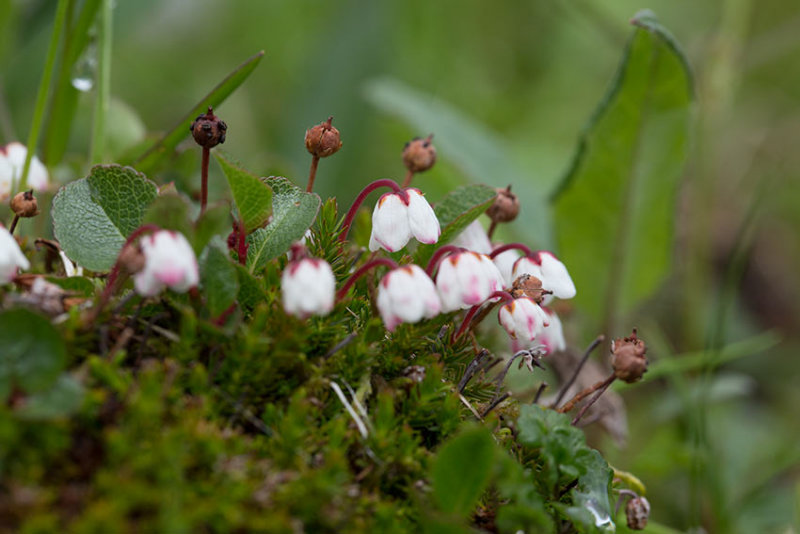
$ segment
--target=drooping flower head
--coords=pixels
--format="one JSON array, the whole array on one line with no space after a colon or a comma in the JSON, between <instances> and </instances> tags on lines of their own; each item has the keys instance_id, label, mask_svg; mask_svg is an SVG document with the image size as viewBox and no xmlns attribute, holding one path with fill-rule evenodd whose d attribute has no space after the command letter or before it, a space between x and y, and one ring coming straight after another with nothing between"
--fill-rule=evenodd
<instances>
[{"instance_id":1,"label":"drooping flower head","mask_svg":"<svg viewBox=\"0 0 800 534\"><path fill-rule=\"evenodd\" d=\"M432 208L419 190L414 188L410 188L397 192L387 193L381 196L374 209L372 219L372 229L369 245L370 252L383 248L390 252L398 251L406 245L412 236L422 243L429 244L436 243L441 233L439 222Z\"/></svg>"},{"instance_id":2,"label":"drooping flower head","mask_svg":"<svg viewBox=\"0 0 800 534\"><path fill-rule=\"evenodd\" d=\"M335 294L335 279L330 265L324 259L305 257L290 262L284 270L281 279L282 300L285 311L290 314L300 318L306 318L312 315L326 315L333 309Z\"/></svg>"},{"instance_id":3,"label":"drooping flower head","mask_svg":"<svg viewBox=\"0 0 800 534\"><path fill-rule=\"evenodd\" d=\"M537 338L540 329L549 325L549 318L542 308L531 299L527 297L521 297L508 302L501 307L498 313L499 322L513 339L525 341L532 341Z\"/></svg>"},{"instance_id":4,"label":"drooping flower head","mask_svg":"<svg viewBox=\"0 0 800 534\"><path fill-rule=\"evenodd\" d=\"M28 269L31 265L22 252L19 246L14 238L4 226L0 223L0 284L5 284L11 282L16 276L19 269Z\"/></svg>"},{"instance_id":5,"label":"drooping flower head","mask_svg":"<svg viewBox=\"0 0 800 534\"><path fill-rule=\"evenodd\" d=\"M415 323L425 318L432 318L439 314L442 308L440 300L433 282L423 269L416 265L410 264L389 271L381 280L378 287L377 306L386 327L389 331L393 331L400 323Z\"/></svg>"},{"instance_id":6,"label":"drooping flower head","mask_svg":"<svg viewBox=\"0 0 800 534\"><path fill-rule=\"evenodd\" d=\"M27 155L27 148L19 142L13 142L0 148L0 201L6 200L11 194L12 183L19 184ZM37 191L46 189L49 181L49 174L43 163L34 155L31 160L27 181L27 186Z\"/></svg>"},{"instance_id":7,"label":"drooping flower head","mask_svg":"<svg viewBox=\"0 0 800 534\"><path fill-rule=\"evenodd\" d=\"M441 261L436 279L436 286L442 301L443 312L448 312L460 309L465 309L483 302L494 292L503 289L502 276L490 258L484 254L468 251L453 253Z\"/></svg>"},{"instance_id":8,"label":"drooping flower head","mask_svg":"<svg viewBox=\"0 0 800 534\"><path fill-rule=\"evenodd\" d=\"M168 287L177 292L185 292L199 283L199 271L196 257L189 243L181 233L167 230L160 230L141 238L140 245L145 261L143 269L133 275L135 290L142 296L154 296Z\"/></svg>"},{"instance_id":9,"label":"drooping flower head","mask_svg":"<svg viewBox=\"0 0 800 534\"><path fill-rule=\"evenodd\" d=\"M563 299L569 299L574 297L576 293L576 288L564 264L549 251L539 251L516 260L512 272L512 280L524 274L529 274L541 280L543 288L552 292L552 296Z\"/></svg>"}]
</instances>

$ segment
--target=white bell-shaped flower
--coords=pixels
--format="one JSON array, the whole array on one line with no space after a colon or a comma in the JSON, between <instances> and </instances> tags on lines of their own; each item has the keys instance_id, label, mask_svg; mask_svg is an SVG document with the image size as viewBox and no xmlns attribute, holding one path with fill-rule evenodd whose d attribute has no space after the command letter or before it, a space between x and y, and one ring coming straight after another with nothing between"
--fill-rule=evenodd
<instances>
[{"instance_id":1,"label":"white bell-shaped flower","mask_svg":"<svg viewBox=\"0 0 800 534\"><path fill-rule=\"evenodd\" d=\"M168 287L177 292L185 292L199 283L199 271L196 257L193 250L183 234L174 231L160 230L140 238L140 246L145 259L144 268L133 276L135 289L140 295L148 297L156 295Z\"/></svg>"},{"instance_id":2,"label":"white bell-shaped flower","mask_svg":"<svg viewBox=\"0 0 800 534\"><path fill-rule=\"evenodd\" d=\"M5 284L11 282L16 276L19 269L28 269L31 265L22 252L17 242L14 238L4 226L0 223L0 284Z\"/></svg>"},{"instance_id":3,"label":"white bell-shaped flower","mask_svg":"<svg viewBox=\"0 0 800 534\"><path fill-rule=\"evenodd\" d=\"M548 251L539 251L530 256L520 258L514 265L512 273L512 281L524 274L529 274L541 280L543 288L552 292L552 296L563 299L573 298L576 294L576 288L564 264ZM549 302L550 298L546 298L544 302Z\"/></svg>"},{"instance_id":4,"label":"white bell-shaped flower","mask_svg":"<svg viewBox=\"0 0 800 534\"><path fill-rule=\"evenodd\" d=\"M434 211L420 191L410 187L404 191L404 195L397 193L388 193L383 195L376 204L372 218L372 230L368 249L375 251L382 248L390 252L398 251L406 245L412 236L422 243L429 244L436 243L441 233L440 226Z\"/></svg>"},{"instance_id":5,"label":"white bell-shaped flower","mask_svg":"<svg viewBox=\"0 0 800 534\"><path fill-rule=\"evenodd\" d=\"M0 149L0 201L7 199L11 194L12 184L18 183L21 178L27 153L27 148L19 142L13 142ZM43 163L34 155L31 161L27 181L27 187L39 191L47 188L49 181L49 174Z\"/></svg>"},{"instance_id":6,"label":"white bell-shaped flower","mask_svg":"<svg viewBox=\"0 0 800 534\"><path fill-rule=\"evenodd\" d=\"M536 337L541 328L549 325L549 318L542 308L531 299L527 297L520 297L501 306L498 316L500 323L512 338L523 341L533 341Z\"/></svg>"},{"instance_id":7,"label":"white bell-shaped flower","mask_svg":"<svg viewBox=\"0 0 800 534\"><path fill-rule=\"evenodd\" d=\"M502 277L496 266L488 256L470 251L464 251L447 256L440 264L438 273L436 277L436 286L442 301L443 312L448 312L460 309L465 309L483 302L494 292L503 289L503 282Z\"/></svg>"},{"instance_id":8,"label":"white bell-shaped flower","mask_svg":"<svg viewBox=\"0 0 800 534\"><path fill-rule=\"evenodd\" d=\"M515 279L513 275L513 271L515 264L520 257L519 251L513 249L509 249L502 252L494 257L493 260L496 266L502 275L505 287L511 287Z\"/></svg>"},{"instance_id":9,"label":"white bell-shaped flower","mask_svg":"<svg viewBox=\"0 0 800 534\"><path fill-rule=\"evenodd\" d=\"M476 220L471 223L460 233L456 237L453 241L454 245L479 253L488 255L492 250L492 246L487 233L479 221Z\"/></svg>"},{"instance_id":10,"label":"white bell-shaped flower","mask_svg":"<svg viewBox=\"0 0 800 534\"><path fill-rule=\"evenodd\" d=\"M379 284L376 304L386 327L389 331L393 331L400 323L415 323L425 318L431 318L441 313L441 303L435 287L429 276L419 266L410 264L392 270L383 277Z\"/></svg>"},{"instance_id":11,"label":"white bell-shaped flower","mask_svg":"<svg viewBox=\"0 0 800 534\"><path fill-rule=\"evenodd\" d=\"M333 309L335 297L335 277L329 264L324 260L317 258L303 258L289 263L283 272L281 280L281 285L283 306L286 312L300 318L306 318L312 315L326 315Z\"/></svg>"}]
</instances>

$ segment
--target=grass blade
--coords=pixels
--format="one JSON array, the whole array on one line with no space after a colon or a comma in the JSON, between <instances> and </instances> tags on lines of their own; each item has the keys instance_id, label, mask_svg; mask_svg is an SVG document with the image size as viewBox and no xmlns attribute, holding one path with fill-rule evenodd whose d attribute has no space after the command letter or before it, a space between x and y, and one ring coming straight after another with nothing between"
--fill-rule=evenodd
<instances>
[{"instance_id":1,"label":"grass blade","mask_svg":"<svg viewBox=\"0 0 800 534\"><path fill-rule=\"evenodd\" d=\"M262 50L236 68L187 113L178 121L174 127L133 162L133 166L146 174L154 168L165 155L175 148L182 139L189 135L188 127L192 119L199 114L206 111L209 106L215 107L224 102L227 97L245 81L259 63L265 52Z\"/></svg>"},{"instance_id":2,"label":"grass blade","mask_svg":"<svg viewBox=\"0 0 800 534\"><path fill-rule=\"evenodd\" d=\"M101 162L105 154L106 124L110 99L110 75L113 17L111 0L103 0L99 27L100 31L100 41L99 62L97 76L97 94L95 103L94 120L90 148L89 163L93 165Z\"/></svg>"}]
</instances>

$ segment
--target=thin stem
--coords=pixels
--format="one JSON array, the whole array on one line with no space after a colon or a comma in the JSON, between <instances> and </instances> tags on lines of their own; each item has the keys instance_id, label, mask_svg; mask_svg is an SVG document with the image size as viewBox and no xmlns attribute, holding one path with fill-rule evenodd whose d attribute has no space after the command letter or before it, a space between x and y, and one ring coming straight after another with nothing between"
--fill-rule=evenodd
<instances>
[{"instance_id":1,"label":"thin stem","mask_svg":"<svg viewBox=\"0 0 800 534\"><path fill-rule=\"evenodd\" d=\"M509 243L496 248L488 256L493 259L497 256L503 252L510 250L519 250L523 252L526 256L533 256L533 253L530 248L523 244L519 243Z\"/></svg>"},{"instance_id":2,"label":"thin stem","mask_svg":"<svg viewBox=\"0 0 800 534\"><path fill-rule=\"evenodd\" d=\"M312 192L318 166L320 159L318 156L314 155L311 163L309 177L307 185L306 192Z\"/></svg>"},{"instance_id":3,"label":"thin stem","mask_svg":"<svg viewBox=\"0 0 800 534\"><path fill-rule=\"evenodd\" d=\"M640 496L636 492L626 489L618 489L619 495L615 509L615 518L619 514L620 506L624 501L626 497L634 498L638 498Z\"/></svg>"},{"instance_id":4,"label":"thin stem","mask_svg":"<svg viewBox=\"0 0 800 534\"><path fill-rule=\"evenodd\" d=\"M549 386L548 385L547 383L543 381L540 385L536 393L532 402L532 404L538 404L540 398L545 389Z\"/></svg>"},{"instance_id":5,"label":"thin stem","mask_svg":"<svg viewBox=\"0 0 800 534\"><path fill-rule=\"evenodd\" d=\"M406 188L410 186L413 179L415 173L411 170L409 168L402 184L402 188Z\"/></svg>"},{"instance_id":6,"label":"thin stem","mask_svg":"<svg viewBox=\"0 0 800 534\"><path fill-rule=\"evenodd\" d=\"M563 398L569 389L574 383L578 375L588 360L589 357L596 347L600 345L605 340L605 336L601 334L589 345L578 365L573 372L572 376L570 378L558 393L557 397L551 406L552 408L556 408Z\"/></svg>"},{"instance_id":7,"label":"thin stem","mask_svg":"<svg viewBox=\"0 0 800 534\"><path fill-rule=\"evenodd\" d=\"M12 236L14 232L20 218L16 213L9 228L9 232Z\"/></svg>"},{"instance_id":8,"label":"thin stem","mask_svg":"<svg viewBox=\"0 0 800 534\"><path fill-rule=\"evenodd\" d=\"M501 396L497 398L486 408L482 414L483 419L495 408L501 403L510 397L513 394L510 392L506 392Z\"/></svg>"},{"instance_id":9,"label":"thin stem","mask_svg":"<svg viewBox=\"0 0 800 534\"><path fill-rule=\"evenodd\" d=\"M607 379L596 383L581 391L561 407L555 410L559 413L566 413L572 410L578 402L600 389L605 389L616 377L616 375L612 373Z\"/></svg>"},{"instance_id":10,"label":"thin stem","mask_svg":"<svg viewBox=\"0 0 800 534\"><path fill-rule=\"evenodd\" d=\"M348 291L357 280L371 269L378 266L385 266L394 269L400 268L398 264L389 258L377 258L368 262L358 269L345 283L337 293L337 300L340 300L345 297Z\"/></svg>"},{"instance_id":11,"label":"thin stem","mask_svg":"<svg viewBox=\"0 0 800 534\"><path fill-rule=\"evenodd\" d=\"M111 58L113 20L112 15L112 0L102 0L99 29L99 57L97 75L98 80L94 114L94 122L90 147L90 156L89 160L91 164L100 163L104 157L106 145L106 122L108 114L110 100Z\"/></svg>"},{"instance_id":12,"label":"thin stem","mask_svg":"<svg viewBox=\"0 0 800 534\"><path fill-rule=\"evenodd\" d=\"M611 375L596 392L582 407L571 423L572 426L576 426L579 421L588 410L599 398L607 389L616 378L616 375Z\"/></svg>"},{"instance_id":13,"label":"thin stem","mask_svg":"<svg viewBox=\"0 0 800 534\"><path fill-rule=\"evenodd\" d=\"M248 244L247 246L246 239L247 236L244 223L245 222L241 221L237 224L238 235L237 240L237 252L240 265L246 265Z\"/></svg>"},{"instance_id":14,"label":"thin stem","mask_svg":"<svg viewBox=\"0 0 800 534\"><path fill-rule=\"evenodd\" d=\"M487 232L487 237L489 238L490 242L496 229L498 224L496 220L492 220L492 221L489 228Z\"/></svg>"},{"instance_id":15,"label":"thin stem","mask_svg":"<svg viewBox=\"0 0 800 534\"><path fill-rule=\"evenodd\" d=\"M451 343L452 343L459 339L468 329L473 318L481 306L481 304L471 307L465 316L458 330L454 334L451 339Z\"/></svg>"},{"instance_id":16,"label":"thin stem","mask_svg":"<svg viewBox=\"0 0 800 534\"><path fill-rule=\"evenodd\" d=\"M24 190L27 186L27 180L31 162L36 149L42 125L44 114L58 47L66 18L67 9L69 4L69 0L59 0L57 6L53 29L47 53L43 75L39 85L32 123L27 142L27 154L18 186L19 190ZM17 190L12 183L12 193Z\"/></svg>"},{"instance_id":17,"label":"thin stem","mask_svg":"<svg viewBox=\"0 0 800 534\"><path fill-rule=\"evenodd\" d=\"M484 348L479 351L479 352L466 368L462 377L457 387L458 392L462 393L468 383L474 375L484 358L490 354L488 350Z\"/></svg>"},{"instance_id":18,"label":"thin stem","mask_svg":"<svg viewBox=\"0 0 800 534\"><path fill-rule=\"evenodd\" d=\"M388 179L379 179L367 185L359 194L354 201L347 214L342 225L342 229L338 238L339 242L344 242L357 212L359 208L369 193L381 187L389 187L397 194L401 196L404 200L408 199L407 194L395 181Z\"/></svg>"},{"instance_id":19,"label":"thin stem","mask_svg":"<svg viewBox=\"0 0 800 534\"><path fill-rule=\"evenodd\" d=\"M208 180L208 174L210 154L210 149L207 147L203 147L202 150L201 173L201 203L200 212L201 216L205 212L207 204Z\"/></svg>"},{"instance_id":20,"label":"thin stem","mask_svg":"<svg viewBox=\"0 0 800 534\"><path fill-rule=\"evenodd\" d=\"M434 273L444 255L450 253L457 253L462 252L466 249L453 245L445 245L435 251L428 263L425 270L429 277L433 278Z\"/></svg>"}]
</instances>

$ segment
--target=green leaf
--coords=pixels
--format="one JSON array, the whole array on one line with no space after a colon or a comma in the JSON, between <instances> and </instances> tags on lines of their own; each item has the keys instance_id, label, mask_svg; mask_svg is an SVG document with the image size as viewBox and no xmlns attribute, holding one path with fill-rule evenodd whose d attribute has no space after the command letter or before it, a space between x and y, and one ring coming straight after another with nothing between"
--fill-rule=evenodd
<instances>
[{"instance_id":1,"label":"green leaf","mask_svg":"<svg viewBox=\"0 0 800 534\"><path fill-rule=\"evenodd\" d=\"M219 152L215 152L215 156L221 167L228 181L240 218L243 223L248 234L253 231L267 224L272 214L272 201L273 193L270 187L254 175L229 159Z\"/></svg>"},{"instance_id":2,"label":"green leaf","mask_svg":"<svg viewBox=\"0 0 800 534\"><path fill-rule=\"evenodd\" d=\"M0 400L5 401L11 392L12 386L17 386L26 393L35 393L43 391L50 387L61 373L66 362L66 351L59 333L46 318L25 309L15 309L0 313L0 381Z\"/></svg>"},{"instance_id":3,"label":"green leaf","mask_svg":"<svg viewBox=\"0 0 800 534\"><path fill-rule=\"evenodd\" d=\"M692 95L692 80L686 61L677 44L648 12L632 20L637 27L630 39L615 80L582 135L572 165L555 197L556 230L560 253L576 284L578 305L598 319L604 318L606 331L612 331L616 315L626 313L656 289L668 273L672 243L676 191L686 157Z\"/></svg>"},{"instance_id":4,"label":"green leaf","mask_svg":"<svg viewBox=\"0 0 800 534\"><path fill-rule=\"evenodd\" d=\"M142 224L155 224L161 228L167 230L173 230L181 233L190 240L192 236L193 232L192 224L189 215L191 207L187 198L177 193L161 193L148 208L143 217Z\"/></svg>"},{"instance_id":5,"label":"green leaf","mask_svg":"<svg viewBox=\"0 0 800 534\"><path fill-rule=\"evenodd\" d=\"M450 242L472 222L480 216L492 203L497 195L495 189L481 184L474 184L460 187L451 192L435 205L434 209L440 224L442 231L439 241L432 245L420 245L417 254L417 263L426 263L436 249Z\"/></svg>"},{"instance_id":6,"label":"green leaf","mask_svg":"<svg viewBox=\"0 0 800 534\"><path fill-rule=\"evenodd\" d=\"M250 272L261 271L268 261L287 252L293 243L301 239L314 222L321 205L321 198L316 193L308 193L299 188L283 177L270 177L263 180L272 188L274 193L273 202L274 213L271 221L265 228L259 229L247 237L249 246L247 258L247 265Z\"/></svg>"},{"instance_id":7,"label":"green leaf","mask_svg":"<svg viewBox=\"0 0 800 534\"><path fill-rule=\"evenodd\" d=\"M203 292L206 297L206 305L212 317L216 318L224 312L235 302L239 288L238 276L236 266L232 261L227 253L212 244L206 248L206 252L201 258L200 267Z\"/></svg>"},{"instance_id":8,"label":"green leaf","mask_svg":"<svg viewBox=\"0 0 800 534\"><path fill-rule=\"evenodd\" d=\"M266 293L259 278L254 277L243 265L236 264L239 284L239 289L237 297L239 304L243 309L250 310L254 308L258 303L263 302L266 298Z\"/></svg>"},{"instance_id":9,"label":"green leaf","mask_svg":"<svg viewBox=\"0 0 800 534\"><path fill-rule=\"evenodd\" d=\"M494 460L494 442L486 429L478 427L465 431L443 445L437 455L432 468L431 477L433 485L433 495L441 510L461 518L466 518L473 509L478 499L488 484L490 479Z\"/></svg>"},{"instance_id":10,"label":"green leaf","mask_svg":"<svg viewBox=\"0 0 800 534\"><path fill-rule=\"evenodd\" d=\"M25 420L51 420L66 417L76 412L81 406L85 392L83 386L72 376L68 374L62 374L51 388L44 391L27 397L21 407L15 411L15 415Z\"/></svg>"},{"instance_id":11,"label":"green leaf","mask_svg":"<svg viewBox=\"0 0 800 534\"><path fill-rule=\"evenodd\" d=\"M194 235L192 241L193 249L198 256L214 236L221 235L227 235L231 230L231 219L229 204L225 203L208 207L204 213L198 218L194 226Z\"/></svg>"},{"instance_id":12,"label":"green leaf","mask_svg":"<svg viewBox=\"0 0 800 534\"><path fill-rule=\"evenodd\" d=\"M579 478L578 485L572 492L573 500L573 506L568 507L565 512L578 527L579 532L615 532L615 525L611 517L612 513L608 495L614 473L598 451L590 450L587 462L587 472Z\"/></svg>"},{"instance_id":13,"label":"green leaf","mask_svg":"<svg viewBox=\"0 0 800 534\"><path fill-rule=\"evenodd\" d=\"M94 271L108 270L113 264L128 235L141 225L146 210L157 197L157 186L134 169L117 165L94 166L88 178L79 179L61 188L53 201L54 233L66 255L79 265Z\"/></svg>"},{"instance_id":14,"label":"green leaf","mask_svg":"<svg viewBox=\"0 0 800 534\"><path fill-rule=\"evenodd\" d=\"M549 244L551 238L549 213L546 202L547 191L538 183L530 178L531 172L517 163L506 148L508 142L474 119L444 101L415 90L397 81L389 79L380 79L369 82L366 87L366 97L374 106L403 120L418 131L435 133L435 140L440 156L447 159L476 182L489 184L494 187L505 187L512 183L516 194L523 198L525 207L523 215L527 226L537 229L535 237L543 246Z\"/></svg>"},{"instance_id":15,"label":"green leaf","mask_svg":"<svg viewBox=\"0 0 800 534\"><path fill-rule=\"evenodd\" d=\"M216 86L199 102L167 133L146 150L133 164L137 169L147 173L158 165L161 160L170 154L181 141L189 135L189 125L196 116L206 111L209 106L216 107L226 100L228 96L244 82L256 67L264 55L264 51L262 50L241 64Z\"/></svg>"}]
</instances>

